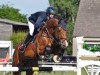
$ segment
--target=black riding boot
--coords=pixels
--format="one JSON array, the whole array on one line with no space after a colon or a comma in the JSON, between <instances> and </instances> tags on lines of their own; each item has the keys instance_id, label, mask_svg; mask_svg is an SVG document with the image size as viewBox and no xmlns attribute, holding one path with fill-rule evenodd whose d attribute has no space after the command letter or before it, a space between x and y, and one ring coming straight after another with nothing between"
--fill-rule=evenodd
<instances>
[{"instance_id":1,"label":"black riding boot","mask_svg":"<svg viewBox=\"0 0 100 75\"><path fill-rule=\"evenodd\" d=\"M39 31L36 29L34 29L34 32L32 38L32 42L34 42L35 41L35 37L36 35Z\"/></svg>"},{"instance_id":2,"label":"black riding boot","mask_svg":"<svg viewBox=\"0 0 100 75\"><path fill-rule=\"evenodd\" d=\"M27 36L20 49L21 51L25 51L24 50L27 45L31 40L33 36L32 37L29 33Z\"/></svg>"}]
</instances>

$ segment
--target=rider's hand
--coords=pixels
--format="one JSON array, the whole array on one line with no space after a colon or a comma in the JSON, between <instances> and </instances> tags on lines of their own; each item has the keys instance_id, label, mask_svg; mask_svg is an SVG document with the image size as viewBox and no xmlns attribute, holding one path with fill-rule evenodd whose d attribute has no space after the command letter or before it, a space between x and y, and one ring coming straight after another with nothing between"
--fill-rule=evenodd
<instances>
[{"instance_id":1,"label":"rider's hand","mask_svg":"<svg viewBox=\"0 0 100 75\"><path fill-rule=\"evenodd\" d=\"M47 22L43 22L43 25L47 24L45 23Z\"/></svg>"}]
</instances>

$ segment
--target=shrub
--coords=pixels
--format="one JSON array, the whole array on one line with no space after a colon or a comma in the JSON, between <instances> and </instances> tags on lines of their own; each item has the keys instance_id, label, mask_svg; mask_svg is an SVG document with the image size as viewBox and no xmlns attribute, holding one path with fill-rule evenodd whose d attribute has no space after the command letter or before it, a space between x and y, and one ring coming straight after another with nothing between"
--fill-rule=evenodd
<instances>
[{"instance_id":1,"label":"shrub","mask_svg":"<svg viewBox=\"0 0 100 75\"><path fill-rule=\"evenodd\" d=\"M10 38L13 43L13 47L15 48L17 44L23 42L26 36L26 33L22 31L18 31L20 32L13 32L12 36L10 37L12 38Z\"/></svg>"},{"instance_id":2,"label":"shrub","mask_svg":"<svg viewBox=\"0 0 100 75\"><path fill-rule=\"evenodd\" d=\"M100 45L96 44L88 44L84 43L83 45L83 49L90 50L88 51L94 52L98 52L99 51L100 53Z\"/></svg>"}]
</instances>

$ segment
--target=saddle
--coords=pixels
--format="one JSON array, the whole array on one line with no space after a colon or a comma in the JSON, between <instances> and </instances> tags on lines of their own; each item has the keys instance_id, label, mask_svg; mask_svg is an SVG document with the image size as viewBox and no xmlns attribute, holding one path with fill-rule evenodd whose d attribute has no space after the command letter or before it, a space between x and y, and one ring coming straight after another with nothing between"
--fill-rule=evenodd
<instances>
[{"instance_id":1,"label":"saddle","mask_svg":"<svg viewBox=\"0 0 100 75\"><path fill-rule=\"evenodd\" d=\"M24 53L26 48L28 44L33 43L35 42L33 41L37 38L36 37L37 34L33 36L29 39L28 40L30 41L26 42L27 43L23 45L23 43L21 43L20 50L23 54Z\"/></svg>"}]
</instances>

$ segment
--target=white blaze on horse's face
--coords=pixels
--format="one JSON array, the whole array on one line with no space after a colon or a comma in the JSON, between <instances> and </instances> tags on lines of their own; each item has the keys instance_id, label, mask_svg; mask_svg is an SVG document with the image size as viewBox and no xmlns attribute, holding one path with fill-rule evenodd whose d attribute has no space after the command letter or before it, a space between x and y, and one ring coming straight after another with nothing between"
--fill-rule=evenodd
<instances>
[{"instance_id":1,"label":"white blaze on horse's face","mask_svg":"<svg viewBox=\"0 0 100 75\"><path fill-rule=\"evenodd\" d=\"M68 44L67 40L65 40L65 41L65 45L67 48Z\"/></svg>"},{"instance_id":2,"label":"white blaze on horse's face","mask_svg":"<svg viewBox=\"0 0 100 75\"><path fill-rule=\"evenodd\" d=\"M66 48L68 45L68 44L67 40L62 40L60 41L61 45L62 48Z\"/></svg>"}]
</instances>

